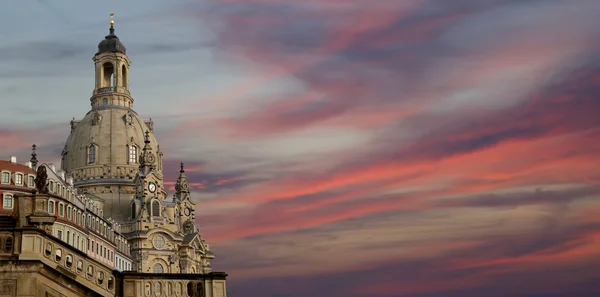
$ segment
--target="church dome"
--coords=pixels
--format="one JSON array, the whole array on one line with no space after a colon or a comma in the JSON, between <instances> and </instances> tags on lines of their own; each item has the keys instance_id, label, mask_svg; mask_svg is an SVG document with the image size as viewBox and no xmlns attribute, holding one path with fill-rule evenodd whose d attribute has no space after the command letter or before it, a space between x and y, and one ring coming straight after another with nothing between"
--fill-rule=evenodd
<instances>
[{"instance_id":1,"label":"church dome","mask_svg":"<svg viewBox=\"0 0 600 297\"><path fill-rule=\"evenodd\" d=\"M119 52L125 54L126 54L126 49L119 39L114 33L114 28L111 26L109 35L105 36L105 39L101 41L98 45L98 52L95 54L97 55L108 52Z\"/></svg>"},{"instance_id":2,"label":"church dome","mask_svg":"<svg viewBox=\"0 0 600 297\"><path fill-rule=\"evenodd\" d=\"M71 121L71 132L65 144L63 155L63 169L73 176L76 184L80 183L101 182L108 179L113 180L120 180L124 182L131 182L137 173L139 162L138 158L144 145L146 131L152 132L153 125L151 121L145 123L132 109L121 107L108 106L91 109L81 121ZM156 154L158 145L153 133L149 133L150 146ZM161 171L160 161L157 168Z\"/></svg>"}]
</instances>

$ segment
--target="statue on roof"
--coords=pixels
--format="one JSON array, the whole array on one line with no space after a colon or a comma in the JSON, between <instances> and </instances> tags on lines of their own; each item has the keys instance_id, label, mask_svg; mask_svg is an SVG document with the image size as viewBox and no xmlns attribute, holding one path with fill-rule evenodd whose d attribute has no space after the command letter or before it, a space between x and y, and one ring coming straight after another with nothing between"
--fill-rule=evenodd
<instances>
[{"instance_id":1,"label":"statue on roof","mask_svg":"<svg viewBox=\"0 0 600 297\"><path fill-rule=\"evenodd\" d=\"M47 174L47 170L45 166L39 166L37 170L37 175L35 179L35 184L36 188L40 194L48 194L48 184L47 179L48 175Z\"/></svg>"}]
</instances>

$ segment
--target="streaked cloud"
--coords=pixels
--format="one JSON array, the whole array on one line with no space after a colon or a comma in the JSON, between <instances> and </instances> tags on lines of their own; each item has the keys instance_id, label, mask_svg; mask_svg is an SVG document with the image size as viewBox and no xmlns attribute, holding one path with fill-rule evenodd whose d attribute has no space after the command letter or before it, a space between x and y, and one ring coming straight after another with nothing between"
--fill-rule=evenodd
<instances>
[{"instance_id":1,"label":"streaked cloud","mask_svg":"<svg viewBox=\"0 0 600 297\"><path fill-rule=\"evenodd\" d=\"M212 267L230 273L229 296L461 296L561 297L598 295L599 189L599 72L600 31L595 21L600 5L592 0L563 1L459 0L357 1L338 2L273 0L156 1L118 5L117 31L133 61L131 76L135 108L145 119L152 116L165 158L166 185L172 189L182 161L194 192L202 233L218 256ZM57 160L72 117L81 118L88 110L93 77L91 57L106 32L105 15L74 1L69 5L41 1L35 10L16 4L8 14L0 12L0 18L14 24L15 30L0 29L14 38L10 44L0 45L0 97L18 100L4 100L0 128L0 151L26 161L33 141L44 159ZM12 14L28 11L21 21ZM54 22L61 34L46 24Z\"/></svg>"}]
</instances>

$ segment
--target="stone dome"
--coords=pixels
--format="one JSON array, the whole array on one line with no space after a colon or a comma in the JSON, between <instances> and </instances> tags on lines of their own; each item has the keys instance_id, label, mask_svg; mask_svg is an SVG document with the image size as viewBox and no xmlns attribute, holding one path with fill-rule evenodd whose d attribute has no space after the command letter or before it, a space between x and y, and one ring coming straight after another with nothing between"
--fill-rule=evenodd
<instances>
[{"instance_id":1,"label":"stone dome","mask_svg":"<svg viewBox=\"0 0 600 297\"><path fill-rule=\"evenodd\" d=\"M144 122L132 109L116 106L93 108L81 121L71 121L71 132L66 142L63 153L63 169L73 176L76 183L83 180L98 179L115 179L132 180L137 172L140 152L144 145L146 131L152 131L152 122ZM159 146L152 132L149 137L152 150L156 153ZM157 167L162 170L160 162ZM89 157L92 152L95 156ZM133 152L134 158L130 157ZM133 151L129 147L134 147Z\"/></svg>"},{"instance_id":2,"label":"stone dome","mask_svg":"<svg viewBox=\"0 0 600 297\"><path fill-rule=\"evenodd\" d=\"M112 27L111 26L109 35L105 36L105 39L101 41L98 45L98 52L95 54L97 55L108 52L119 52L125 54L126 54L126 49L119 39L114 33L114 28Z\"/></svg>"}]
</instances>

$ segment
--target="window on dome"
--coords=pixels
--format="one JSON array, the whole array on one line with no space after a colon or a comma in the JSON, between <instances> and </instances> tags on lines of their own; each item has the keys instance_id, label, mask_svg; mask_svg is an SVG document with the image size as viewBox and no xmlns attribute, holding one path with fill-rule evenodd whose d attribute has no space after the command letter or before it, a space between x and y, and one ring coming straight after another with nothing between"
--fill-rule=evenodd
<instances>
[{"instance_id":1,"label":"window on dome","mask_svg":"<svg viewBox=\"0 0 600 297\"><path fill-rule=\"evenodd\" d=\"M88 163L91 164L96 162L96 146L94 145L90 145L88 151Z\"/></svg>"},{"instance_id":2,"label":"window on dome","mask_svg":"<svg viewBox=\"0 0 600 297\"><path fill-rule=\"evenodd\" d=\"M13 209L13 196L10 194L4 194L3 203L3 209Z\"/></svg>"},{"instance_id":3,"label":"window on dome","mask_svg":"<svg viewBox=\"0 0 600 297\"><path fill-rule=\"evenodd\" d=\"M138 153L137 152L137 147L133 145L130 145L129 148L129 163L131 164L135 164L136 162Z\"/></svg>"}]
</instances>

